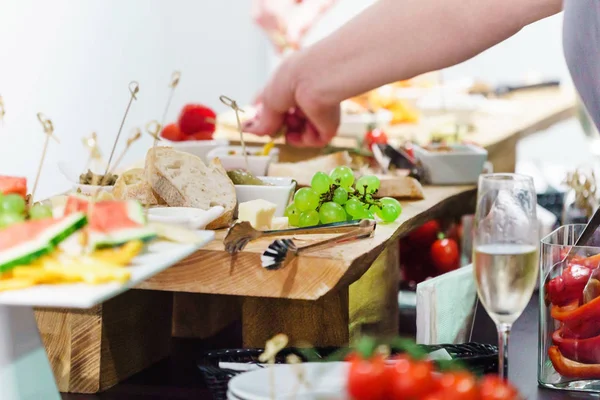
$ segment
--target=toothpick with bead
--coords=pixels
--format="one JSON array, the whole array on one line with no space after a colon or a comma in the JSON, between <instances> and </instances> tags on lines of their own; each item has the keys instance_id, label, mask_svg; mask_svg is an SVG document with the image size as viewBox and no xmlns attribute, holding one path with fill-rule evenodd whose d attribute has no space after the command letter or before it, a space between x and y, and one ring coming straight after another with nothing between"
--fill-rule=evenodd
<instances>
[{"instance_id":1,"label":"toothpick with bead","mask_svg":"<svg viewBox=\"0 0 600 400\"><path fill-rule=\"evenodd\" d=\"M119 128L118 133L113 145L108 162L106 166L105 172L101 182L101 187L107 179L108 173L110 169L111 162L113 158L115 150L119 140L123 127L131 106L134 100L137 100L137 96L136 96L139 91L139 84L133 80L129 85L130 98L127 106L121 123Z\"/></svg>"},{"instance_id":2,"label":"toothpick with bead","mask_svg":"<svg viewBox=\"0 0 600 400\"><path fill-rule=\"evenodd\" d=\"M182 74L178 71L174 71L171 78L171 83L169 84L170 90L169 96L163 112L162 118L159 126L161 127L165 125L167 115L175 90L179 83ZM153 147L155 147L157 143L160 139L157 131L154 137Z\"/></svg>"},{"instance_id":3,"label":"toothpick with bead","mask_svg":"<svg viewBox=\"0 0 600 400\"><path fill-rule=\"evenodd\" d=\"M148 122L145 127L146 132L155 140L154 143L156 144L157 141L160 140L159 134L162 128L162 124L155 120L151 120L153 121Z\"/></svg>"},{"instance_id":4,"label":"toothpick with bead","mask_svg":"<svg viewBox=\"0 0 600 400\"><path fill-rule=\"evenodd\" d=\"M37 117L43 128L45 135L43 150L39 163L37 172L32 191L31 195L29 198L29 205L33 205L33 199L34 199L45 158L47 151L50 138L54 139L58 143L60 143L57 137L53 134L54 130L53 124L51 120L43 115L42 113L38 113Z\"/></svg>"},{"instance_id":5,"label":"toothpick with bead","mask_svg":"<svg viewBox=\"0 0 600 400\"><path fill-rule=\"evenodd\" d=\"M236 117L237 125L240 137L240 141L242 146L242 151L244 155L245 162L247 171L249 169L248 164L247 154L245 144L243 137L243 134L241 122L239 115L239 112L244 112L237 104L237 102L226 96L222 95L220 97L220 101L227 106L233 109L235 113Z\"/></svg>"},{"instance_id":6,"label":"toothpick with bead","mask_svg":"<svg viewBox=\"0 0 600 400\"><path fill-rule=\"evenodd\" d=\"M98 145L97 134L96 132L92 132L91 136L82 138L82 141L85 148L87 148L90 153L84 172L88 170L92 162L95 161L102 163L102 157L101 152Z\"/></svg>"},{"instance_id":7,"label":"toothpick with bead","mask_svg":"<svg viewBox=\"0 0 600 400\"><path fill-rule=\"evenodd\" d=\"M141 129L137 127L135 128L134 128L131 134L127 140L126 145L124 149L118 158L111 170L110 174L113 174L116 170L120 164L128 150L134 142L141 138L142 134Z\"/></svg>"}]
</instances>

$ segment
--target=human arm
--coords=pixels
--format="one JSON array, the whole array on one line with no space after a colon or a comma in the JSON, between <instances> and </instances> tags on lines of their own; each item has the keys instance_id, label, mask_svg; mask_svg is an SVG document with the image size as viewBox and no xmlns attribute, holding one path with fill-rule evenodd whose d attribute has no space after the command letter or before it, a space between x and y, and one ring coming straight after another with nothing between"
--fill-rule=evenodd
<instances>
[{"instance_id":1,"label":"human arm","mask_svg":"<svg viewBox=\"0 0 600 400\"><path fill-rule=\"evenodd\" d=\"M559 12L562 7L562 0L379 0L379 1L331 35L312 46L298 52L285 61L270 80L262 94L263 107L259 117L245 129L249 132L266 135L275 133L282 125L284 113L293 107L299 107L315 128L288 134L288 141L294 145L321 146L332 140L339 124L339 102L390 82L411 78L419 74L453 65L468 59L511 36L530 23Z\"/></svg>"}]
</instances>

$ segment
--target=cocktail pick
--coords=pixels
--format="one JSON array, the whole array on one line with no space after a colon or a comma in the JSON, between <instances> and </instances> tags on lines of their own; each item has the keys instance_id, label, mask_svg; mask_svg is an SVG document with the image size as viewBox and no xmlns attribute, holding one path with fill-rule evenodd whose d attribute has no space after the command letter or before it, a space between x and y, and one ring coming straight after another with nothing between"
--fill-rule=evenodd
<instances>
[{"instance_id":1,"label":"cocktail pick","mask_svg":"<svg viewBox=\"0 0 600 400\"><path fill-rule=\"evenodd\" d=\"M50 138L52 138L58 143L60 143L57 137L53 134L54 130L52 121L41 113L37 113L37 117L43 128L43 130L46 136L44 142L43 151L39 163L38 168L31 195L29 198L29 205L32 205L35 195L41 174L42 169L47 151Z\"/></svg>"},{"instance_id":2,"label":"cocktail pick","mask_svg":"<svg viewBox=\"0 0 600 400\"><path fill-rule=\"evenodd\" d=\"M96 132L92 132L91 136L82 138L82 141L85 148L87 148L90 153L88 160L86 164L85 170L89 170L92 161L97 160L98 162L102 162L102 157L101 152L98 145L97 134Z\"/></svg>"},{"instance_id":3,"label":"cocktail pick","mask_svg":"<svg viewBox=\"0 0 600 400\"><path fill-rule=\"evenodd\" d=\"M240 140L247 170L249 169L248 164L247 154L245 144L243 137L243 133L242 126L239 115L239 112L244 112L244 110L240 109L236 101L226 96L222 95L219 98L222 103L231 108L232 108L235 113L236 117L237 125L240 137Z\"/></svg>"},{"instance_id":4,"label":"cocktail pick","mask_svg":"<svg viewBox=\"0 0 600 400\"><path fill-rule=\"evenodd\" d=\"M101 182L101 186L104 184L107 178L113 156L121 134L124 124L131 106L134 100L138 100L136 96L139 91L139 85L135 80L129 83L130 98L127 106L121 123L119 128L118 133L113 145L108 162L106 166L105 172Z\"/></svg>"},{"instance_id":5,"label":"cocktail pick","mask_svg":"<svg viewBox=\"0 0 600 400\"><path fill-rule=\"evenodd\" d=\"M141 138L142 134L141 129L137 127L132 130L132 132L130 136L129 136L127 140L126 145L121 154L120 154L111 170L110 174L113 174L116 169L117 169L124 157L127 152L133 143Z\"/></svg>"},{"instance_id":6,"label":"cocktail pick","mask_svg":"<svg viewBox=\"0 0 600 400\"><path fill-rule=\"evenodd\" d=\"M159 139L160 140L159 134L162 128L162 124L155 120L151 120L153 121L148 122L145 127L146 132L155 140L154 143L155 145Z\"/></svg>"},{"instance_id":7,"label":"cocktail pick","mask_svg":"<svg viewBox=\"0 0 600 400\"><path fill-rule=\"evenodd\" d=\"M173 71L171 79L171 83L168 85L171 89L165 106L160 124L158 126L162 128L165 124L167 115L175 90L179 83L182 74L178 71ZM154 148L159 140L160 140L159 136L160 128L159 131L152 135L154 138L153 146Z\"/></svg>"},{"instance_id":8,"label":"cocktail pick","mask_svg":"<svg viewBox=\"0 0 600 400\"><path fill-rule=\"evenodd\" d=\"M2 96L0 96L0 122L4 123L5 110L5 106L4 101Z\"/></svg>"}]
</instances>

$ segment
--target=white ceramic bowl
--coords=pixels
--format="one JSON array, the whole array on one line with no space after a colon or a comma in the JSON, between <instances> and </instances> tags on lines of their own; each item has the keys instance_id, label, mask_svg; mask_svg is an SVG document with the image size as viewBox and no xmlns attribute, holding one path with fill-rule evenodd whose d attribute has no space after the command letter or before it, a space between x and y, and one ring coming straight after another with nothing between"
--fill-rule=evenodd
<instances>
[{"instance_id":1,"label":"white ceramic bowl","mask_svg":"<svg viewBox=\"0 0 600 400\"><path fill-rule=\"evenodd\" d=\"M242 146L221 146L210 151L207 156L208 161L218 157L221 163L226 170L241 169L246 169L246 165L245 158L242 154ZM255 176L262 176L267 175L268 168L271 162L277 162L279 159L279 149L273 147L268 156L248 155L248 170ZM248 146L245 150L251 154L262 152L262 147L254 147ZM232 150L238 154L234 155L229 154Z\"/></svg>"},{"instance_id":2,"label":"white ceramic bowl","mask_svg":"<svg viewBox=\"0 0 600 400\"><path fill-rule=\"evenodd\" d=\"M186 207L157 207L148 209L148 221L155 222L164 223L182 226L191 229L203 229L210 223L221 216L224 212L224 208L220 206L214 206L208 210L204 210L196 208Z\"/></svg>"},{"instance_id":3,"label":"white ceramic bowl","mask_svg":"<svg viewBox=\"0 0 600 400\"><path fill-rule=\"evenodd\" d=\"M453 151L443 152L430 151L424 148L418 146L414 146L414 152L415 156L422 164L426 171L431 184L445 185L456 184L476 184L479 176L482 172L487 158L487 151L482 148L468 144L464 145L450 145Z\"/></svg>"},{"instance_id":4,"label":"white ceramic bowl","mask_svg":"<svg viewBox=\"0 0 600 400\"><path fill-rule=\"evenodd\" d=\"M90 195L98 193L100 189L100 191L104 191L109 193L113 193L114 186L100 186L96 185L78 184L73 184L73 191L77 192L79 189L83 195Z\"/></svg>"},{"instance_id":5,"label":"white ceramic bowl","mask_svg":"<svg viewBox=\"0 0 600 400\"><path fill-rule=\"evenodd\" d=\"M206 163L208 160L207 156L210 151L220 146L226 146L229 142L225 139L216 139L212 140L198 140L186 141L174 142L165 140L161 140L160 145L165 146L171 147L176 150L189 153L197 156L202 159L202 161Z\"/></svg>"},{"instance_id":6,"label":"white ceramic bowl","mask_svg":"<svg viewBox=\"0 0 600 400\"><path fill-rule=\"evenodd\" d=\"M291 200L293 196L296 186L296 182L291 178L266 177L260 176L258 178L272 185L273 186L245 185L235 185L238 204L249 201L259 199L263 199L277 205L274 217L280 217L284 216L285 209Z\"/></svg>"}]
</instances>

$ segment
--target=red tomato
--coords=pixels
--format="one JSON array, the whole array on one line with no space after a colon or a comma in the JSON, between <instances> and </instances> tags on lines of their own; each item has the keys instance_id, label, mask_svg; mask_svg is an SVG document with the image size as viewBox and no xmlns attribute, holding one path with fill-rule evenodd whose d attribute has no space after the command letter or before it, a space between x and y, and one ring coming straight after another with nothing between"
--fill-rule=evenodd
<instances>
[{"instance_id":1,"label":"red tomato","mask_svg":"<svg viewBox=\"0 0 600 400\"><path fill-rule=\"evenodd\" d=\"M348 381L348 392L353 399L358 400L379 400L384 399L387 380L386 368L385 363L382 357L376 357L371 360L365 360L360 357L356 356L351 358L351 362Z\"/></svg>"},{"instance_id":2,"label":"red tomato","mask_svg":"<svg viewBox=\"0 0 600 400\"><path fill-rule=\"evenodd\" d=\"M412 231L408 236L411 245L423 247L429 247L437 238L437 236L440 231L440 225L436 220L432 220L427 222L417 229Z\"/></svg>"},{"instance_id":3,"label":"red tomato","mask_svg":"<svg viewBox=\"0 0 600 400\"><path fill-rule=\"evenodd\" d=\"M493 375L487 375L480 381L480 400L515 400L519 399L518 391L509 383L504 381L497 376Z\"/></svg>"},{"instance_id":4,"label":"red tomato","mask_svg":"<svg viewBox=\"0 0 600 400\"><path fill-rule=\"evenodd\" d=\"M364 146L371 150L373 144L387 144L388 140L387 136L384 131L378 128L370 130L365 134L364 139Z\"/></svg>"},{"instance_id":5,"label":"red tomato","mask_svg":"<svg viewBox=\"0 0 600 400\"><path fill-rule=\"evenodd\" d=\"M185 140L212 140L213 138L213 132L209 131L206 131L202 132L198 132L187 136Z\"/></svg>"},{"instance_id":6,"label":"red tomato","mask_svg":"<svg viewBox=\"0 0 600 400\"><path fill-rule=\"evenodd\" d=\"M165 126L162 131L160 135L163 138L172 141L182 141L186 139L186 136L182 133L177 124L172 123Z\"/></svg>"},{"instance_id":7,"label":"red tomato","mask_svg":"<svg viewBox=\"0 0 600 400\"><path fill-rule=\"evenodd\" d=\"M476 380L474 376L468 372L464 371L458 371L454 372L444 373L439 380L439 390L434 393L440 396L436 398L447 400L479 400L479 393Z\"/></svg>"},{"instance_id":8,"label":"red tomato","mask_svg":"<svg viewBox=\"0 0 600 400\"><path fill-rule=\"evenodd\" d=\"M197 104L189 104L184 107L181 112L178 120L178 124L181 130L184 134L189 135L199 132L214 132L216 124L216 115L213 110L203 105Z\"/></svg>"},{"instance_id":9,"label":"red tomato","mask_svg":"<svg viewBox=\"0 0 600 400\"><path fill-rule=\"evenodd\" d=\"M457 269L459 266L460 257L458 245L453 239L444 238L436 240L433 244L430 251L432 260L437 270L441 273L445 273Z\"/></svg>"},{"instance_id":10,"label":"red tomato","mask_svg":"<svg viewBox=\"0 0 600 400\"><path fill-rule=\"evenodd\" d=\"M401 356L396 359L394 365L388 369L388 380L390 387L390 397L396 400L413 399L418 399L432 392L436 388L435 379L433 374L434 368L431 361L411 361L409 358Z\"/></svg>"}]
</instances>

